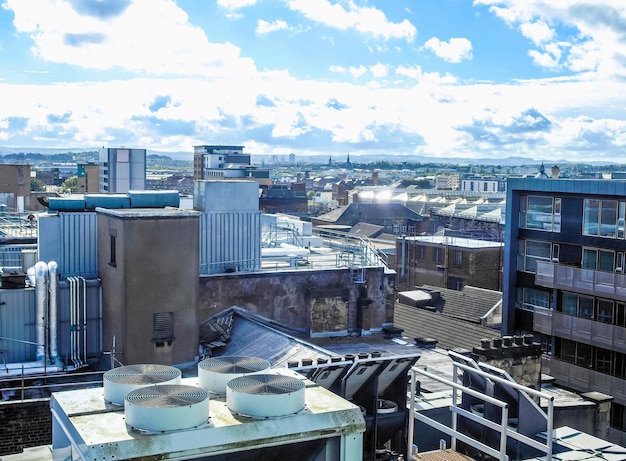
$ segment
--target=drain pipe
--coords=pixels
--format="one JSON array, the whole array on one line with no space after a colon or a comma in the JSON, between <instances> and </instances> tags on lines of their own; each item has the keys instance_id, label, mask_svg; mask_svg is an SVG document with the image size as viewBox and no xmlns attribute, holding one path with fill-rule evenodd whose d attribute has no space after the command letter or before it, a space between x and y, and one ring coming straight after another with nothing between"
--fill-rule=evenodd
<instances>
[{"instance_id":1,"label":"drain pipe","mask_svg":"<svg viewBox=\"0 0 626 461\"><path fill-rule=\"evenodd\" d=\"M45 324L47 319L48 289L47 285L48 271L48 265L44 262L41 261L36 263L35 267L36 293L36 361L44 361L47 357L46 351L45 330Z\"/></svg>"},{"instance_id":2,"label":"drain pipe","mask_svg":"<svg viewBox=\"0 0 626 461\"><path fill-rule=\"evenodd\" d=\"M57 301L58 279L58 264L54 261L50 261L48 264L49 283L48 287L49 297L49 343L50 357L51 361L55 362L59 361L58 346L58 306Z\"/></svg>"}]
</instances>

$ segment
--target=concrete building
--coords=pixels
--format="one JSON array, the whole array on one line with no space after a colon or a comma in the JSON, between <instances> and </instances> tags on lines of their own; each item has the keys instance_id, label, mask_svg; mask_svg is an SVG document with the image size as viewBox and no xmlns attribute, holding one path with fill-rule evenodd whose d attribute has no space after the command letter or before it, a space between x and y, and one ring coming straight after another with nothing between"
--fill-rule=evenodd
<instances>
[{"instance_id":1,"label":"concrete building","mask_svg":"<svg viewBox=\"0 0 626 461\"><path fill-rule=\"evenodd\" d=\"M78 164L77 175L77 187L78 185L77 193L87 194L100 192L99 173L99 165L94 163L89 163L87 164Z\"/></svg>"},{"instance_id":2,"label":"concrete building","mask_svg":"<svg viewBox=\"0 0 626 461\"><path fill-rule=\"evenodd\" d=\"M626 247L624 224L626 205L626 182L611 180L517 179L509 179L507 197L506 236L504 266L503 333L532 333L545 349L544 372L554 377L560 385L583 392L595 391L614 397L608 439L620 443L626 442L626 398L623 390L626 384L626 277L623 272Z\"/></svg>"},{"instance_id":3,"label":"concrete building","mask_svg":"<svg viewBox=\"0 0 626 461\"><path fill-rule=\"evenodd\" d=\"M7 208L18 211L29 210L31 205L31 188L30 184L31 180L30 165L17 164L15 165L0 165L0 205L4 205Z\"/></svg>"},{"instance_id":4,"label":"concrete building","mask_svg":"<svg viewBox=\"0 0 626 461\"><path fill-rule=\"evenodd\" d=\"M268 185L272 184L269 175L269 170L255 167L251 165L250 159L250 155L243 153L244 146L204 145L194 146L194 180L247 179L256 180L259 184Z\"/></svg>"},{"instance_id":5,"label":"concrete building","mask_svg":"<svg viewBox=\"0 0 626 461\"><path fill-rule=\"evenodd\" d=\"M308 214L308 199L304 183L292 183L290 184L275 184L267 186L261 186L261 194L259 198L259 209L264 213L289 213L304 216Z\"/></svg>"},{"instance_id":6,"label":"concrete building","mask_svg":"<svg viewBox=\"0 0 626 461\"><path fill-rule=\"evenodd\" d=\"M460 186L460 175L456 174L447 174L445 175L437 175L435 182L435 188L438 190L458 190Z\"/></svg>"},{"instance_id":7,"label":"concrete building","mask_svg":"<svg viewBox=\"0 0 626 461\"><path fill-rule=\"evenodd\" d=\"M99 149L99 191L107 193L124 193L130 190L145 190L146 178L146 149L116 148L103 148Z\"/></svg>"},{"instance_id":8,"label":"concrete building","mask_svg":"<svg viewBox=\"0 0 626 461\"><path fill-rule=\"evenodd\" d=\"M502 177L469 176L461 178L460 190L466 192L488 192L492 193L505 191L507 182L506 178Z\"/></svg>"},{"instance_id":9,"label":"concrete building","mask_svg":"<svg viewBox=\"0 0 626 461\"><path fill-rule=\"evenodd\" d=\"M468 285L481 288L500 291L502 286L501 279L501 269L503 254L503 244L499 242L437 235L430 236L403 237L396 240L396 270L398 275L396 282L399 288L403 290L410 290L423 285L430 285L459 290Z\"/></svg>"},{"instance_id":10,"label":"concrete building","mask_svg":"<svg viewBox=\"0 0 626 461\"><path fill-rule=\"evenodd\" d=\"M197 320L199 263L199 212L191 210L169 209L99 209L97 213L98 241L98 271L102 284L103 337L107 344L115 340L116 355L123 364L154 363L169 365L194 362L198 354L198 324Z\"/></svg>"}]
</instances>

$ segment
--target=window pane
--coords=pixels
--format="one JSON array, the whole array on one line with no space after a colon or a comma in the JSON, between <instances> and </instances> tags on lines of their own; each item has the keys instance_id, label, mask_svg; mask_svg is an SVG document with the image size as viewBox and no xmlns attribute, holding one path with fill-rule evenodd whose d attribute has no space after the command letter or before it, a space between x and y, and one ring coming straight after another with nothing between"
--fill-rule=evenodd
<instances>
[{"instance_id":1,"label":"window pane","mask_svg":"<svg viewBox=\"0 0 626 461\"><path fill-rule=\"evenodd\" d=\"M600 236L612 237L615 238L617 233L617 201L603 200L601 203L600 232Z\"/></svg>"},{"instance_id":2,"label":"window pane","mask_svg":"<svg viewBox=\"0 0 626 461\"><path fill-rule=\"evenodd\" d=\"M525 271L530 272L536 272L536 260L546 261L550 261L551 253L551 244L547 242L526 241L526 250Z\"/></svg>"},{"instance_id":3,"label":"window pane","mask_svg":"<svg viewBox=\"0 0 626 461\"><path fill-rule=\"evenodd\" d=\"M578 317L582 318L591 319L593 318L593 306L594 302L593 298L583 296L579 296L578 303Z\"/></svg>"},{"instance_id":4,"label":"window pane","mask_svg":"<svg viewBox=\"0 0 626 461\"><path fill-rule=\"evenodd\" d=\"M549 294L548 292L530 288L524 288L524 308L530 310L534 310L534 307L549 308Z\"/></svg>"},{"instance_id":5,"label":"window pane","mask_svg":"<svg viewBox=\"0 0 626 461\"><path fill-rule=\"evenodd\" d=\"M614 304L613 301L600 299L598 301L598 311L597 320L601 322L606 323L613 324L613 308Z\"/></svg>"},{"instance_id":6,"label":"window pane","mask_svg":"<svg viewBox=\"0 0 626 461\"><path fill-rule=\"evenodd\" d=\"M561 339L560 342L560 347L559 358L565 361L572 363L576 363L576 343L572 341Z\"/></svg>"},{"instance_id":7,"label":"window pane","mask_svg":"<svg viewBox=\"0 0 626 461\"><path fill-rule=\"evenodd\" d=\"M562 309L564 314L575 316L577 312L577 306L578 296L572 293L564 292L563 295Z\"/></svg>"},{"instance_id":8,"label":"window pane","mask_svg":"<svg viewBox=\"0 0 626 461\"><path fill-rule=\"evenodd\" d=\"M596 270L597 268L597 250L583 249L582 262L582 268Z\"/></svg>"},{"instance_id":9,"label":"window pane","mask_svg":"<svg viewBox=\"0 0 626 461\"><path fill-rule=\"evenodd\" d=\"M578 343L576 350L576 364L581 367L590 368L592 364L592 346L581 343Z\"/></svg>"},{"instance_id":10,"label":"window pane","mask_svg":"<svg viewBox=\"0 0 626 461\"><path fill-rule=\"evenodd\" d=\"M591 200L589 199L584 201L583 220L583 235L599 235L599 200Z\"/></svg>"},{"instance_id":11,"label":"window pane","mask_svg":"<svg viewBox=\"0 0 626 461\"><path fill-rule=\"evenodd\" d=\"M527 224L528 229L552 230L553 212L553 201L551 197L529 196L528 199Z\"/></svg>"},{"instance_id":12,"label":"window pane","mask_svg":"<svg viewBox=\"0 0 626 461\"><path fill-rule=\"evenodd\" d=\"M598 254L598 270L612 272L614 271L614 262L615 256L614 252L610 251L604 251L600 250Z\"/></svg>"},{"instance_id":13,"label":"window pane","mask_svg":"<svg viewBox=\"0 0 626 461\"><path fill-rule=\"evenodd\" d=\"M596 348L596 359L595 370L602 373L611 374L611 356L612 354L610 350L600 348Z\"/></svg>"},{"instance_id":14,"label":"window pane","mask_svg":"<svg viewBox=\"0 0 626 461\"><path fill-rule=\"evenodd\" d=\"M526 212L527 196L521 196L520 198L519 211L519 228L526 228Z\"/></svg>"}]
</instances>

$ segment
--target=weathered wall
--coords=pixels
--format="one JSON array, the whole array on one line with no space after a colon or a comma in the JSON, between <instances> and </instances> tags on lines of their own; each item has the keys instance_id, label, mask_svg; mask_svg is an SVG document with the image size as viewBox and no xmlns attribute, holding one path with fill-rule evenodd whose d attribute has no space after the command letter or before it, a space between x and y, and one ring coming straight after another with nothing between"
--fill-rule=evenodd
<instances>
[{"instance_id":1,"label":"weathered wall","mask_svg":"<svg viewBox=\"0 0 626 461\"><path fill-rule=\"evenodd\" d=\"M327 335L340 335L354 332L363 334L380 329L393 321L393 305L388 302L393 284L392 275L385 274L381 268L366 269L365 283L354 283L349 269L336 269L320 271L296 270L285 273L231 274L215 275L200 278L199 303L199 311L198 318L200 322L221 311L235 305L267 318L314 336Z\"/></svg>"},{"instance_id":2,"label":"weathered wall","mask_svg":"<svg viewBox=\"0 0 626 461\"><path fill-rule=\"evenodd\" d=\"M21 453L24 448L50 444L52 439L52 418L48 399L40 399L26 402L0 402L0 455Z\"/></svg>"}]
</instances>

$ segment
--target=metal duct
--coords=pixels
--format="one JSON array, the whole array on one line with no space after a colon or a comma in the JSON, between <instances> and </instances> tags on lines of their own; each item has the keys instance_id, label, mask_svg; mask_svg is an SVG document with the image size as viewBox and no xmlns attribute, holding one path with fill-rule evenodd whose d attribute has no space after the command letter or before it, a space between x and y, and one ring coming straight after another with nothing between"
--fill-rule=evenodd
<instances>
[{"instance_id":1,"label":"metal duct","mask_svg":"<svg viewBox=\"0 0 626 461\"><path fill-rule=\"evenodd\" d=\"M54 361L59 358L58 351L58 337L57 333L58 329L58 305L57 300L58 278L58 264L54 261L50 261L47 266L48 270L49 278L48 292L49 298L48 304L49 314L49 342L50 358Z\"/></svg>"},{"instance_id":2,"label":"metal duct","mask_svg":"<svg viewBox=\"0 0 626 461\"><path fill-rule=\"evenodd\" d=\"M37 361L42 361L46 359L45 325L47 318L48 290L47 282L48 280L48 267L46 263L41 261L36 263L35 268L36 292L36 357Z\"/></svg>"}]
</instances>

